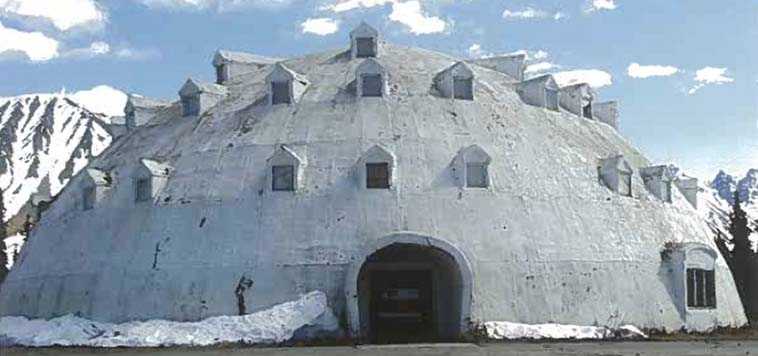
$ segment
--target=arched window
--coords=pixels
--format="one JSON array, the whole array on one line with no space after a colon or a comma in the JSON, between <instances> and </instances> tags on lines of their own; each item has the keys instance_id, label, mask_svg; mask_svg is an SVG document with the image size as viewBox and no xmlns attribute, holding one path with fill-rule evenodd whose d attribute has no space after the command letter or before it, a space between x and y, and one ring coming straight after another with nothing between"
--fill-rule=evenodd
<instances>
[{"instance_id":1,"label":"arched window","mask_svg":"<svg viewBox=\"0 0 758 356\"><path fill-rule=\"evenodd\" d=\"M385 91L386 81L386 71L377 61L372 58L370 58L363 61L358 67L356 71L356 76L358 96L361 97L382 97Z\"/></svg>"},{"instance_id":2,"label":"arched window","mask_svg":"<svg viewBox=\"0 0 758 356\"><path fill-rule=\"evenodd\" d=\"M469 188L488 188L490 185L489 166L491 162L491 158L479 145L471 145L461 150L458 156L458 165L457 170L461 172L459 181L462 187Z\"/></svg>"},{"instance_id":3,"label":"arched window","mask_svg":"<svg viewBox=\"0 0 758 356\"><path fill-rule=\"evenodd\" d=\"M395 161L394 155L380 146L372 146L364 155L361 159L362 173L363 180L366 189L390 189L393 185Z\"/></svg>"},{"instance_id":4,"label":"arched window","mask_svg":"<svg viewBox=\"0 0 758 356\"><path fill-rule=\"evenodd\" d=\"M297 191L299 187L299 181L301 178L302 163L303 161L293 150L283 145L278 147L272 156L268 160L268 165L270 172L270 186L272 191Z\"/></svg>"}]
</instances>

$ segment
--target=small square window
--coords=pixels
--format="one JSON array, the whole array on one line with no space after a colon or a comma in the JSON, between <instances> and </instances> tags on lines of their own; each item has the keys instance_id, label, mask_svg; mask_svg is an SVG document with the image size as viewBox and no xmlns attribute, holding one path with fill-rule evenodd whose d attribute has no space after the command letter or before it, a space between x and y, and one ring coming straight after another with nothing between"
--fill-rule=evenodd
<instances>
[{"instance_id":1,"label":"small square window","mask_svg":"<svg viewBox=\"0 0 758 356\"><path fill-rule=\"evenodd\" d=\"M283 104L291 104L290 86L290 82L285 81L283 82L271 82L272 90L272 105Z\"/></svg>"},{"instance_id":2,"label":"small square window","mask_svg":"<svg viewBox=\"0 0 758 356\"><path fill-rule=\"evenodd\" d=\"M135 180L134 186L135 190L135 202L140 202L149 201L151 198L151 193L150 180L147 178L141 178Z\"/></svg>"},{"instance_id":3,"label":"small square window","mask_svg":"<svg viewBox=\"0 0 758 356\"><path fill-rule=\"evenodd\" d=\"M368 37L364 37L362 38L357 38L356 41L357 48L356 51L356 57L361 58L376 57L375 42L374 38Z\"/></svg>"},{"instance_id":4,"label":"small square window","mask_svg":"<svg viewBox=\"0 0 758 356\"><path fill-rule=\"evenodd\" d=\"M464 100L473 100L473 82L471 78L454 77L454 85L453 89L454 93L454 98Z\"/></svg>"},{"instance_id":5,"label":"small square window","mask_svg":"<svg viewBox=\"0 0 758 356\"><path fill-rule=\"evenodd\" d=\"M96 197L96 191L94 187L87 187L83 189L82 194L82 198L83 210L90 210L94 208Z\"/></svg>"},{"instance_id":6,"label":"small square window","mask_svg":"<svg viewBox=\"0 0 758 356\"><path fill-rule=\"evenodd\" d=\"M191 116L195 116L199 114L200 108L200 101L199 97L191 97L182 97L181 100L183 112L183 117Z\"/></svg>"},{"instance_id":7,"label":"small square window","mask_svg":"<svg viewBox=\"0 0 758 356\"><path fill-rule=\"evenodd\" d=\"M545 91L546 107L551 110L559 110L559 95L557 90L550 89L546 89Z\"/></svg>"},{"instance_id":8,"label":"small square window","mask_svg":"<svg viewBox=\"0 0 758 356\"><path fill-rule=\"evenodd\" d=\"M712 309L716 308L715 285L715 272L712 270L708 270L696 268L687 268L687 306L693 308L701 308Z\"/></svg>"},{"instance_id":9,"label":"small square window","mask_svg":"<svg viewBox=\"0 0 758 356\"><path fill-rule=\"evenodd\" d=\"M466 167L466 186L470 188L488 188L488 176L487 165L483 163L469 163Z\"/></svg>"},{"instance_id":10,"label":"small square window","mask_svg":"<svg viewBox=\"0 0 758 356\"><path fill-rule=\"evenodd\" d=\"M630 173L623 172L619 172L618 193L623 196L627 196L632 197L632 177Z\"/></svg>"},{"instance_id":11,"label":"small square window","mask_svg":"<svg viewBox=\"0 0 758 356\"><path fill-rule=\"evenodd\" d=\"M366 187L370 189L390 189L390 180L389 163L366 163Z\"/></svg>"},{"instance_id":12,"label":"small square window","mask_svg":"<svg viewBox=\"0 0 758 356\"><path fill-rule=\"evenodd\" d=\"M382 97L382 76L379 74L365 74L361 76L362 84L362 97Z\"/></svg>"},{"instance_id":13,"label":"small square window","mask_svg":"<svg viewBox=\"0 0 758 356\"><path fill-rule=\"evenodd\" d=\"M272 166L272 191L295 191L294 181L295 182L294 166L288 165L283 165L279 166Z\"/></svg>"}]
</instances>

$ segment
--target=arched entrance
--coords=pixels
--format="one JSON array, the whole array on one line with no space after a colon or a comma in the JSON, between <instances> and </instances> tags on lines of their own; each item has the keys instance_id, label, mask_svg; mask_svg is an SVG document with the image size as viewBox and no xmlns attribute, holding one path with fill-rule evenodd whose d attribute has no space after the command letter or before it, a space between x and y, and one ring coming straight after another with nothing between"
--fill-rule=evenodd
<instances>
[{"instance_id":1,"label":"arched entrance","mask_svg":"<svg viewBox=\"0 0 758 356\"><path fill-rule=\"evenodd\" d=\"M423 342L453 340L466 330L470 319L471 275L469 265L458 249L443 241L414 234L396 234L382 239L365 254L365 258L354 263L348 278L348 311L351 331L354 336L373 343Z\"/></svg>"}]
</instances>

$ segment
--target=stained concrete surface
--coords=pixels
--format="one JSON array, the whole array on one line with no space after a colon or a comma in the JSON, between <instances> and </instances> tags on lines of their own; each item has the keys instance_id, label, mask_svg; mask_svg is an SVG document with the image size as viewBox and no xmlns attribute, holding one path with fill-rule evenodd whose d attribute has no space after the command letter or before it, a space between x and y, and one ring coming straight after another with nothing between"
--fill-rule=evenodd
<instances>
[{"instance_id":1,"label":"stained concrete surface","mask_svg":"<svg viewBox=\"0 0 758 356\"><path fill-rule=\"evenodd\" d=\"M228 347L220 348L176 348L154 349L111 349L52 348L38 349L10 348L0 352L4 356L28 355L33 356L98 355L139 356L147 355L168 356L205 356L216 355L261 356L265 355L282 356L300 355L317 356L340 356L344 355L381 356L421 355L428 356L476 356L513 355L526 356L561 355L624 356L628 355L639 356L659 355L716 356L758 355L758 340L744 341L639 342L579 343L502 343L478 345L471 344L403 345L375 345L351 347L263 348Z\"/></svg>"}]
</instances>

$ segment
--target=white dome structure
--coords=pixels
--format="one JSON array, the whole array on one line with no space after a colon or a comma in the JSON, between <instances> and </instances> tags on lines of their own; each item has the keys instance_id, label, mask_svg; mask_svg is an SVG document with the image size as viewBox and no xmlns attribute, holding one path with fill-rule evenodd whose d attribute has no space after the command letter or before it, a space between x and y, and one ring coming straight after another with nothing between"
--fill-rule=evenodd
<instances>
[{"instance_id":1,"label":"white dome structure","mask_svg":"<svg viewBox=\"0 0 758 356\"><path fill-rule=\"evenodd\" d=\"M69 184L43 216L0 292L0 314L47 318L72 312L96 320L115 322L153 318L188 320L259 310L317 289L327 293L330 305L354 338L373 341L392 340L402 334L419 339L452 339L486 321L604 325L633 324L641 328L703 330L717 326L741 326L746 320L731 274L709 236L709 230L682 193L674 187L663 201L650 191L640 172L653 165L611 126L592 117L590 111L572 113L555 104L549 108L526 104L525 96L540 95L530 103L558 102L553 80L532 81L525 92L520 78L443 54L385 43L363 23L350 48L257 65L241 74L225 78L223 87L192 82L194 87L214 89L183 92L183 102L193 104L190 116L179 101L157 110L154 117L114 143ZM108 185L82 206L89 171L109 176Z\"/></svg>"}]
</instances>

